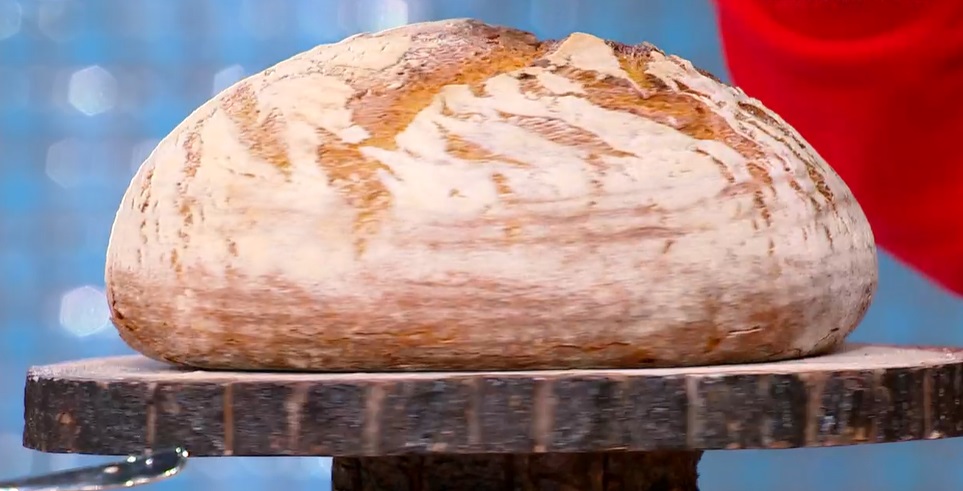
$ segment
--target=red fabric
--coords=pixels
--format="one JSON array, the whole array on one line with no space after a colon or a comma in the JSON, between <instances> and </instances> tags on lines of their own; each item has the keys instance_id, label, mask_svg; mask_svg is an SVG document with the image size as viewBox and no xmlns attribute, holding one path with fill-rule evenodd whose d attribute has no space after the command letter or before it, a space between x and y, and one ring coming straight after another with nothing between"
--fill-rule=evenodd
<instances>
[{"instance_id":1,"label":"red fabric","mask_svg":"<svg viewBox=\"0 0 963 491\"><path fill-rule=\"evenodd\" d=\"M733 81L791 123L842 176L867 214L880 247L954 293L963 296L963 0L716 0L724 50Z\"/></svg>"}]
</instances>

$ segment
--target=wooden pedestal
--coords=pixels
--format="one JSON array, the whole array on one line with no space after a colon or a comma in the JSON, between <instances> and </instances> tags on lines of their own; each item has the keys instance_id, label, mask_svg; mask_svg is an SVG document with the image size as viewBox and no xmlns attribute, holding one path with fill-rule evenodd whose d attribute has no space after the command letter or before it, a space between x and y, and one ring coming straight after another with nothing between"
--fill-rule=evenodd
<instances>
[{"instance_id":1,"label":"wooden pedestal","mask_svg":"<svg viewBox=\"0 0 963 491\"><path fill-rule=\"evenodd\" d=\"M830 355L801 360L762 364L665 369L442 373L359 373L355 374L207 372L178 369L136 356L88 360L34 368L29 372L26 390L24 445L42 451L111 455L137 453L147 448L183 445L195 456L294 455L335 456L334 481L337 490L534 490L613 491L696 490L696 465L703 450L753 448L775 449L878 443L963 436L963 350L849 345Z\"/></svg>"}]
</instances>

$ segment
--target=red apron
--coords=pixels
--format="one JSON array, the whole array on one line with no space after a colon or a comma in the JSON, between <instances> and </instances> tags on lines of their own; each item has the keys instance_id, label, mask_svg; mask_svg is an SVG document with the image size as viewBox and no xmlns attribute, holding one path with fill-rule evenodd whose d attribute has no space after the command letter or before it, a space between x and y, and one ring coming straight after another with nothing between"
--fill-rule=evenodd
<instances>
[{"instance_id":1,"label":"red apron","mask_svg":"<svg viewBox=\"0 0 963 491\"><path fill-rule=\"evenodd\" d=\"M716 0L724 50L733 81L791 123L844 178L867 214L880 247L945 288L963 296L963 0Z\"/></svg>"}]
</instances>

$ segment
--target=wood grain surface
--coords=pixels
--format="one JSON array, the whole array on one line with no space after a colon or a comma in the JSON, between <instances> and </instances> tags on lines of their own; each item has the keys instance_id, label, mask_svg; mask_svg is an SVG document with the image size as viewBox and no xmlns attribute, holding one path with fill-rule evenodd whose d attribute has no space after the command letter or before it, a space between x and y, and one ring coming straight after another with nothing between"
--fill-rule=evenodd
<instances>
[{"instance_id":1,"label":"wood grain surface","mask_svg":"<svg viewBox=\"0 0 963 491\"><path fill-rule=\"evenodd\" d=\"M27 447L49 452L124 454L154 446L185 445L193 455L320 455L353 457L440 454L508 454L800 447L864 444L953 437L963 434L963 350L848 345L834 354L794 361L678 369L320 374L217 372L179 369L138 356L96 359L32 368L26 381L24 442Z\"/></svg>"}]
</instances>

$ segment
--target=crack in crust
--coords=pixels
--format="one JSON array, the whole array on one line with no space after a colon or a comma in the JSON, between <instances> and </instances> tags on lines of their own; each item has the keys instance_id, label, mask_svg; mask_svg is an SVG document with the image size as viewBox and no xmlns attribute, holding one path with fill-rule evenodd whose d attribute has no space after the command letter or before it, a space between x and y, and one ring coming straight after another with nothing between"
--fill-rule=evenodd
<instances>
[{"instance_id":1,"label":"crack in crust","mask_svg":"<svg viewBox=\"0 0 963 491\"><path fill-rule=\"evenodd\" d=\"M379 76L355 82L355 92L348 105L353 114L353 121L368 132L369 136L362 142L365 146L397 151L397 136L408 128L414 118L433 102L443 87L454 85L465 85L476 88L494 75L525 67L540 54L540 44L529 34L518 31L499 29L480 24L467 25L468 32L449 31L420 33L412 36L414 45L423 47L408 51L395 67L392 77ZM383 164L361 155L356 146L341 146L342 151L326 156L323 148L319 148L318 159L333 181L338 183L347 200L358 212L355 228L357 254L363 254L366 237L377 233L377 225L392 204L391 194L382 182L384 173L391 174L391 170ZM486 40L478 44L458 43L456 37L462 35Z\"/></svg>"},{"instance_id":2,"label":"crack in crust","mask_svg":"<svg viewBox=\"0 0 963 491\"><path fill-rule=\"evenodd\" d=\"M566 76L586 90L582 97L606 109L628 112L664 124L698 140L722 141L745 157L754 182L735 184L730 193L751 192L762 224L772 227L772 218L764 188L772 189L773 179L767 170L771 157L758 144L739 132L700 99L705 97L676 79L673 86L647 70L654 54L665 58L664 53L648 43L633 46L607 41L617 58L625 79L571 66L555 67L546 58L562 44L557 41L538 41L529 33L470 22L450 30L425 30L411 35L415 45L422 47L409 50L390 70L391 77L379 74L351 82L355 92L348 103L354 122L369 134L360 144L345 143L328 131L317 129L322 142L317 146L317 160L327 173L329 184L336 186L357 213L354 230L357 254L363 255L368 238L378 233L378 225L394 201L385 179L399 179L386 164L363 155L361 146L397 151L397 138L421 112L435 102L443 89L455 85L468 85L477 97L492 97L484 92L484 84L499 74L513 74L522 80L522 89L541 97L556 97L523 69L540 68ZM225 97L221 107L239 127L239 138L253 155L287 173L292 166L281 136L285 118L275 108L262 115L250 82L244 82ZM633 155L616 150L588 131L548 119L501 113L505 121L545 136L554 142L588 152L586 160L600 175L607 170L602 155L620 157ZM835 197L817 164L797 151L782 137L764 129L757 120L788 134L785 126L757 105L740 101L738 118L787 146L802 163L817 192L835 211ZM470 161L494 160L529 165L506 157L493 155L449 132L448 138L453 156ZM504 175L492 172L492 181L500 195L511 201L513 194ZM790 186L820 211L821 202L802 189L796 179L790 179ZM458 36L484 39L481 43L454 42ZM699 69L698 73L718 83L718 79ZM320 73L338 73L337 69L321 68ZM601 184L596 178L592 185L600 192ZM722 163L721 173L730 173Z\"/></svg>"}]
</instances>

